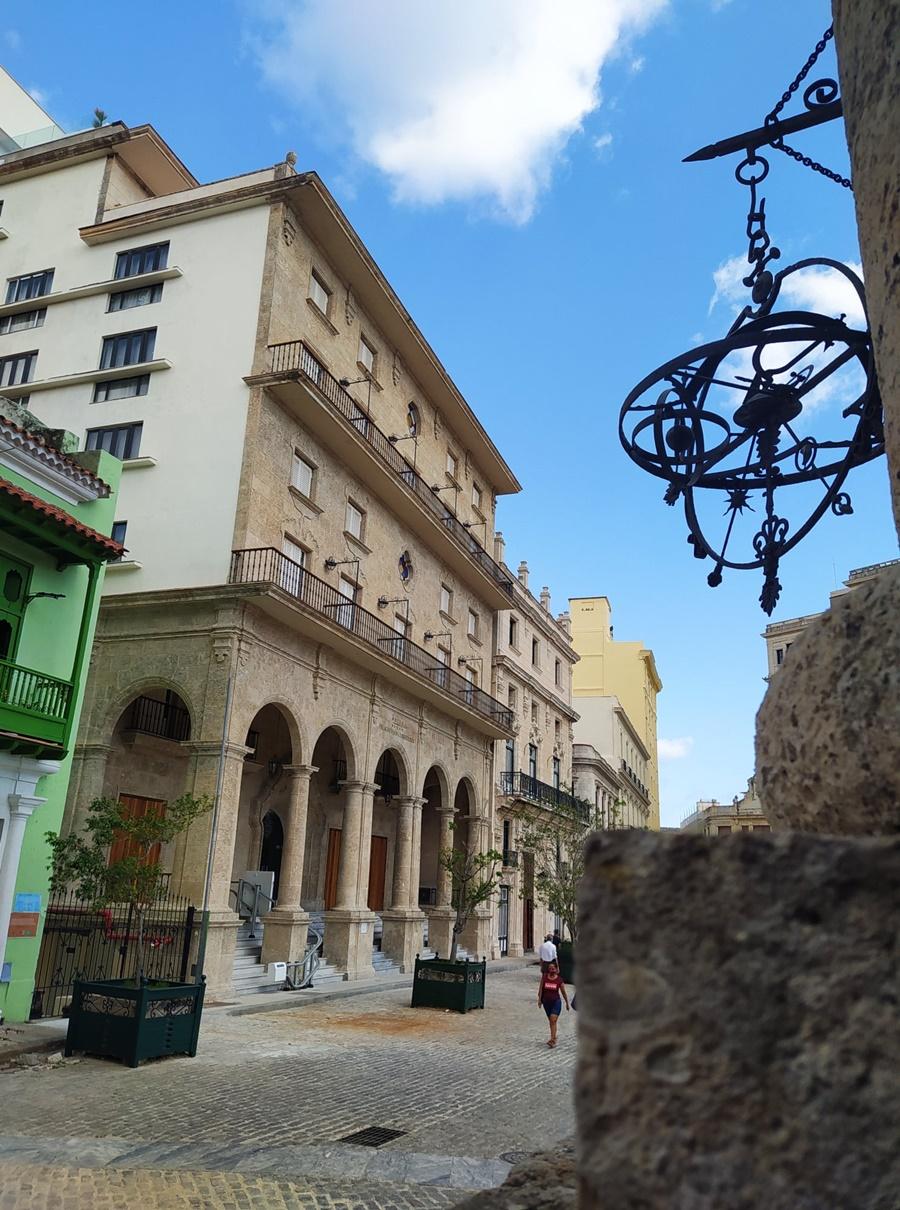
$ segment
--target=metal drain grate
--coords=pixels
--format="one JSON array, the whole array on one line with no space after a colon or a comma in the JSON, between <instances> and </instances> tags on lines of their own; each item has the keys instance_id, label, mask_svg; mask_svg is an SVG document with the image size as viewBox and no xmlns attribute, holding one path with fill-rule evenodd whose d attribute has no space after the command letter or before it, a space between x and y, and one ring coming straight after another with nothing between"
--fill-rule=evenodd
<instances>
[{"instance_id":1,"label":"metal drain grate","mask_svg":"<svg viewBox=\"0 0 900 1210\"><path fill-rule=\"evenodd\" d=\"M378 1147L406 1134L406 1131L374 1126L368 1127L343 1137L336 1141L370 1147Z\"/></svg>"}]
</instances>

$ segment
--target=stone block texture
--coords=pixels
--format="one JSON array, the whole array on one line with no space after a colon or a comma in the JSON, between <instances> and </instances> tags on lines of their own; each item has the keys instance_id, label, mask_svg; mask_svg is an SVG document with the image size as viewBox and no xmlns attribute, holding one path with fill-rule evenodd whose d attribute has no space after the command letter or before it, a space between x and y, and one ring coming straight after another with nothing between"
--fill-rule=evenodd
<instances>
[{"instance_id":1,"label":"stone block texture","mask_svg":"<svg viewBox=\"0 0 900 1210\"><path fill-rule=\"evenodd\" d=\"M886 834L900 832L900 760L897 753L900 734L900 566L889 567L869 583L833 601L832 605L792 646L784 664L772 682L757 717L757 785L764 812L773 826L836 834Z\"/></svg>"},{"instance_id":2,"label":"stone block texture","mask_svg":"<svg viewBox=\"0 0 900 1210\"><path fill-rule=\"evenodd\" d=\"M900 840L738 833L720 839L632 832L592 837L581 894L578 951L579 1064L576 1099L579 1134L579 1206L616 1210L893 1210L900 1206L900 1079L900 961L897 934Z\"/></svg>"},{"instance_id":3,"label":"stone block texture","mask_svg":"<svg viewBox=\"0 0 900 1210\"><path fill-rule=\"evenodd\" d=\"M459 1204L458 1210L576 1210L576 1166L574 1144L566 1140L552 1150L536 1153L514 1166L503 1185L495 1189L479 1193Z\"/></svg>"}]
</instances>

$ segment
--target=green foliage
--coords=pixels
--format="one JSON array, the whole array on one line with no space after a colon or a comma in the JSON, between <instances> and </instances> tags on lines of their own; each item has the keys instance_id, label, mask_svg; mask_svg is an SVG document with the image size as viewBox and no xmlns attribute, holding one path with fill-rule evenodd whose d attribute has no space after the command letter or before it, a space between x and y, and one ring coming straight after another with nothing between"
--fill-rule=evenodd
<instances>
[{"instance_id":1,"label":"green foliage","mask_svg":"<svg viewBox=\"0 0 900 1210\"><path fill-rule=\"evenodd\" d=\"M573 805L563 803L548 809L524 807L520 816L523 826L520 842L522 848L533 853L535 863L534 896L562 921L563 928L573 940L577 937L577 896L579 884L584 873L584 846L589 833L602 825L588 800L576 799Z\"/></svg>"},{"instance_id":2,"label":"green foliage","mask_svg":"<svg viewBox=\"0 0 900 1210\"><path fill-rule=\"evenodd\" d=\"M465 849L448 848L441 851L439 859L441 867L451 875L453 902L456 909L456 918L453 926L450 961L456 960L459 938L475 908L492 898L499 884L502 855L493 849L478 853L471 853Z\"/></svg>"},{"instance_id":3,"label":"green foliage","mask_svg":"<svg viewBox=\"0 0 900 1210\"><path fill-rule=\"evenodd\" d=\"M138 922L141 974L143 978L143 927L146 910L166 896L167 880L158 863L149 859L155 847L171 842L200 816L212 809L212 798L185 794L166 805L163 814L130 815L127 805L109 798L98 798L91 803L82 832L64 837L45 833L50 849L51 890L58 891L69 888L97 909L113 904L128 904L133 906ZM109 851L114 841L123 838L129 841L130 853L109 864Z\"/></svg>"},{"instance_id":4,"label":"green foliage","mask_svg":"<svg viewBox=\"0 0 900 1210\"><path fill-rule=\"evenodd\" d=\"M94 115L92 125L95 129L99 128L105 125L108 120L108 116L101 108L97 107L94 111Z\"/></svg>"}]
</instances>

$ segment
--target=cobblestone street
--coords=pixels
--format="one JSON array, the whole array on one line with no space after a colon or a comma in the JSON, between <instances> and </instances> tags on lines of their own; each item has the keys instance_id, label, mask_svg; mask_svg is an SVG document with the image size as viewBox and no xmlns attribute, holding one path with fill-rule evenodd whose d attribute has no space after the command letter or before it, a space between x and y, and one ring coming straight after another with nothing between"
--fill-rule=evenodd
<instances>
[{"instance_id":1,"label":"cobblestone street","mask_svg":"<svg viewBox=\"0 0 900 1210\"><path fill-rule=\"evenodd\" d=\"M139 1205L149 1207L444 1207L465 1199L469 1190L501 1183L512 1152L543 1149L572 1131L571 1084L575 1060L574 1013L561 1022L559 1048L546 1049L546 1020L536 1004L537 971L533 967L489 977L487 1007L467 1015L409 1008L409 989L393 989L270 1013L229 1017L223 1010L207 1012L196 1059L167 1059L132 1070L101 1060L0 1074L4 1111L0 1153L0 1210ZM404 1132L378 1149L340 1142L347 1135L374 1125Z\"/></svg>"}]
</instances>

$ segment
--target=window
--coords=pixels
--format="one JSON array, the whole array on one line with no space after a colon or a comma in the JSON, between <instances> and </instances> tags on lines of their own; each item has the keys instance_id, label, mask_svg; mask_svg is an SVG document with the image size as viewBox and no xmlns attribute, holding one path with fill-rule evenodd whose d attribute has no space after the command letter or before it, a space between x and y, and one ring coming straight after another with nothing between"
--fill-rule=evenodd
<instances>
[{"instance_id":1,"label":"window","mask_svg":"<svg viewBox=\"0 0 900 1210\"><path fill-rule=\"evenodd\" d=\"M512 847L512 828L510 820L503 820L502 839L504 859ZM509 772L513 772L510 768Z\"/></svg>"},{"instance_id":2,"label":"window","mask_svg":"<svg viewBox=\"0 0 900 1210\"><path fill-rule=\"evenodd\" d=\"M377 354L375 349L362 335L360 339L358 353L358 363L370 374L374 377Z\"/></svg>"},{"instance_id":3,"label":"window","mask_svg":"<svg viewBox=\"0 0 900 1210\"><path fill-rule=\"evenodd\" d=\"M438 646L437 653L437 659L440 666L437 672L436 682L439 686L446 687L448 680L448 672L451 659L451 654L449 649Z\"/></svg>"},{"instance_id":4,"label":"window","mask_svg":"<svg viewBox=\"0 0 900 1210\"><path fill-rule=\"evenodd\" d=\"M514 616L510 616L509 620L508 639L509 645L514 648L517 648L518 642L518 637L519 625L518 621Z\"/></svg>"},{"instance_id":5,"label":"window","mask_svg":"<svg viewBox=\"0 0 900 1210\"><path fill-rule=\"evenodd\" d=\"M300 596L303 582L303 570L306 563L307 551L288 534L284 534L282 541L282 552L286 559L279 560L280 567L279 584L283 589L295 596Z\"/></svg>"},{"instance_id":6,"label":"window","mask_svg":"<svg viewBox=\"0 0 900 1210\"><path fill-rule=\"evenodd\" d=\"M312 499L315 468L296 449L293 454L291 473L291 486L308 499Z\"/></svg>"},{"instance_id":7,"label":"window","mask_svg":"<svg viewBox=\"0 0 900 1210\"><path fill-rule=\"evenodd\" d=\"M474 697L474 692L477 687L477 670L471 666L467 666L465 672L465 678L467 682L467 687L465 693L465 699L468 704L472 704Z\"/></svg>"},{"instance_id":8,"label":"window","mask_svg":"<svg viewBox=\"0 0 900 1210\"><path fill-rule=\"evenodd\" d=\"M314 270L311 274L309 286L309 298L318 309L327 317L330 309L331 291L317 273Z\"/></svg>"},{"instance_id":9,"label":"window","mask_svg":"<svg viewBox=\"0 0 900 1210\"><path fill-rule=\"evenodd\" d=\"M537 747L533 744L528 744L528 776L535 780L537 776Z\"/></svg>"},{"instance_id":10,"label":"window","mask_svg":"<svg viewBox=\"0 0 900 1210\"><path fill-rule=\"evenodd\" d=\"M14 660L27 606L27 597L31 576L32 568L28 565L15 560L4 554L0 554L0 659Z\"/></svg>"},{"instance_id":11,"label":"window","mask_svg":"<svg viewBox=\"0 0 900 1210\"><path fill-rule=\"evenodd\" d=\"M420 416L418 407L414 401L410 401L407 413L407 427L409 437L417 437L420 425Z\"/></svg>"},{"instance_id":12,"label":"window","mask_svg":"<svg viewBox=\"0 0 900 1210\"><path fill-rule=\"evenodd\" d=\"M113 293L109 297L107 312L116 312L158 302L162 296L162 283Z\"/></svg>"},{"instance_id":13,"label":"window","mask_svg":"<svg viewBox=\"0 0 900 1210\"><path fill-rule=\"evenodd\" d=\"M444 584L441 584L440 595L440 611L444 614L448 616L452 614L453 596L452 590Z\"/></svg>"},{"instance_id":14,"label":"window","mask_svg":"<svg viewBox=\"0 0 900 1210\"><path fill-rule=\"evenodd\" d=\"M482 490L477 484L473 483L472 492L472 507L480 512L482 507Z\"/></svg>"},{"instance_id":15,"label":"window","mask_svg":"<svg viewBox=\"0 0 900 1210\"><path fill-rule=\"evenodd\" d=\"M538 639L534 638L532 641L532 646L531 657L533 666L538 667L540 659L540 644Z\"/></svg>"},{"instance_id":16,"label":"window","mask_svg":"<svg viewBox=\"0 0 900 1210\"><path fill-rule=\"evenodd\" d=\"M561 669L561 661L556 658L554 668L554 681L556 686L560 686L562 684Z\"/></svg>"},{"instance_id":17,"label":"window","mask_svg":"<svg viewBox=\"0 0 900 1210\"><path fill-rule=\"evenodd\" d=\"M479 621L479 617L477 613L469 608L467 619L467 633L470 638L478 638Z\"/></svg>"},{"instance_id":18,"label":"window","mask_svg":"<svg viewBox=\"0 0 900 1210\"><path fill-rule=\"evenodd\" d=\"M515 686L510 685L508 688L508 705L509 709L514 711L517 706L517 691Z\"/></svg>"},{"instance_id":19,"label":"window","mask_svg":"<svg viewBox=\"0 0 900 1210\"><path fill-rule=\"evenodd\" d=\"M46 315L46 307L34 310L0 317L0 335L13 333L24 330L42 326Z\"/></svg>"},{"instance_id":20,"label":"window","mask_svg":"<svg viewBox=\"0 0 900 1210\"><path fill-rule=\"evenodd\" d=\"M15 354L0 358L0 387L14 386L31 381L38 353L34 350L29 352Z\"/></svg>"},{"instance_id":21,"label":"window","mask_svg":"<svg viewBox=\"0 0 900 1210\"><path fill-rule=\"evenodd\" d=\"M560 757L553 757L552 762L552 782L554 789L558 790L560 789L561 767Z\"/></svg>"},{"instance_id":22,"label":"window","mask_svg":"<svg viewBox=\"0 0 900 1210\"><path fill-rule=\"evenodd\" d=\"M342 575L339 581L338 589L340 596L346 600L349 604L339 606L336 612L336 619L339 624L347 628L352 628L354 611L353 606L356 600L357 586L353 581Z\"/></svg>"},{"instance_id":23,"label":"window","mask_svg":"<svg viewBox=\"0 0 900 1210\"><path fill-rule=\"evenodd\" d=\"M455 482L458 482L459 464L458 458L453 452L448 450L446 461L446 472L448 477Z\"/></svg>"},{"instance_id":24,"label":"window","mask_svg":"<svg viewBox=\"0 0 900 1210\"><path fill-rule=\"evenodd\" d=\"M401 580L406 583L411 580L413 573L413 565L411 557L407 549L401 555L398 561L398 568Z\"/></svg>"},{"instance_id":25,"label":"window","mask_svg":"<svg viewBox=\"0 0 900 1210\"><path fill-rule=\"evenodd\" d=\"M142 431L142 423L139 422L123 426L89 429L86 434L86 449L91 450L105 450L117 458L124 459L136 458L139 454Z\"/></svg>"},{"instance_id":26,"label":"window","mask_svg":"<svg viewBox=\"0 0 900 1210\"><path fill-rule=\"evenodd\" d=\"M18 277L9 279L7 287L6 303L14 303L38 298L49 293L51 289L54 275L54 269L49 269Z\"/></svg>"},{"instance_id":27,"label":"window","mask_svg":"<svg viewBox=\"0 0 900 1210\"><path fill-rule=\"evenodd\" d=\"M538 723L538 716L539 710L537 702L532 702L531 707L531 722L535 727Z\"/></svg>"},{"instance_id":28,"label":"window","mask_svg":"<svg viewBox=\"0 0 900 1210\"><path fill-rule=\"evenodd\" d=\"M780 665L783 663L784 655L784 648L776 648L775 653L776 665Z\"/></svg>"},{"instance_id":29,"label":"window","mask_svg":"<svg viewBox=\"0 0 900 1210\"><path fill-rule=\"evenodd\" d=\"M556 720L554 724L554 737L557 744L560 742L561 736L561 725L559 720Z\"/></svg>"},{"instance_id":30,"label":"window","mask_svg":"<svg viewBox=\"0 0 900 1210\"><path fill-rule=\"evenodd\" d=\"M505 772L511 774L515 772L515 741L511 739L507 739L505 747Z\"/></svg>"},{"instance_id":31,"label":"window","mask_svg":"<svg viewBox=\"0 0 900 1210\"><path fill-rule=\"evenodd\" d=\"M159 270L166 267L169 247L169 242L164 242L128 250L117 254L114 277L117 280Z\"/></svg>"},{"instance_id":32,"label":"window","mask_svg":"<svg viewBox=\"0 0 900 1210\"><path fill-rule=\"evenodd\" d=\"M110 536L113 541L124 545L128 521L115 521L112 527ZM111 562L120 562L125 558L124 554Z\"/></svg>"},{"instance_id":33,"label":"window","mask_svg":"<svg viewBox=\"0 0 900 1210\"><path fill-rule=\"evenodd\" d=\"M155 347L156 327L103 337L103 342L100 365L101 369L117 368L141 363L152 360Z\"/></svg>"},{"instance_id":34,"label":"window","mask_svg":"<svg viewBox=\"0 0 900 1210\"><path fill-rule=\"evenodd\" d=\"M149 389L150 375L141 375L129 378L109 380L95 384L93 402L102 402L131 397L146 395Z\"/></svg>"},{"instance_id":35,"label":"window","mask_svg":"<svg viewBox=\"0 0 900 1210\"><path fill-rule=\"evenodd\" d=\"M732 829L730 825L718 825L717 830L718 835L730 834Z\"/></svg>"},{"instance_id":36,"label":"window","mask_svg":"<svg viewBox=\"0 0 900 1210\"><path fill-rule=\"evenodd\" d=\"M359 541L363 541L365 512L352 502L348 500L346 508L345 521L345 531Z\"/></svg>"}]
</instances>

